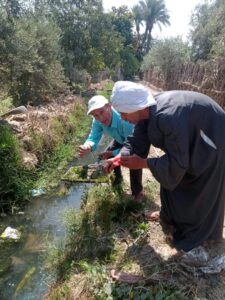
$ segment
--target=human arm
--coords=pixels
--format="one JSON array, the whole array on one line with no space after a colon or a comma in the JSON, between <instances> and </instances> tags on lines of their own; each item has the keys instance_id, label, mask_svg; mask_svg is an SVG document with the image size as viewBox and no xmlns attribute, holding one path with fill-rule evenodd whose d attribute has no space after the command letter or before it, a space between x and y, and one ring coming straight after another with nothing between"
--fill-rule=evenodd
<instances>
[{"instance_id":1,"label":"human arm","mask_svg":"<svg viewBox=\"0 0 225 300\"><path fill-rule=\"evenodd\" d=\"M120 114L113 109L112 110L113 114L112 115L112 120L111 129L112 129L111 133L109 133L114 139L117 142L113 144L113 148L111 149L113 156L117 156L123 146L124 141L126 140L127 136L132 134L133 132L134 125L122 119Z\"/></svg>"},{"instance_id":2,"label":"human arm","mask_svg":"<svg viewBox=\"0 0 225 300\"><path fill-rule=\"evenodd\" d=\"M106 160L106 164L105 169L106 173L110 173L114 168L121 165L126 167L130 169L137 169L148 168L147 159L143 158L140 157L136 155L128 156L123 156L119 154L119 155L111 159Z\"/></svg>"},{"instance_id":3,"label":"human arm","mask_svg":"<svg viewBox=\"0 0 225 300\"><path fill-rule=\"evenodd\" d=\"M146 158L148 154L150 145L149 139L147 135L147 129L148 125L146 121L140 121L135 127L133 131L133 135L128 136L119 154L114 158L106 161L106 172L111 172L117 165L122 165L131 169L137 169L148 168L147 162Z\"/></svg>"},{"instance_id":4,"label":"human arm","mask_svg":"<svg viewBox=\"0 0 225 300\"><path fill-rule=\"evenodd\" d=\"M148 168L147 158L143 158L134 154L135 155L129 156L120 156L120 159L121 165L126 167L130 169L139 169Z\"/></svg>"},{"instance_id":5,"label":"human arm","mask_svg":"<svg viewBox=\"0 0 225 300\"><path fill-rule=\"evenodd\" d=\"M80 157L82 157L87 154L91 152L91 151L95 151L99 142L101 138L103 133L103 129L100 123L94 119L93 120L91 130L89 135L87 139L83 145L80 145L79 149L79 153Z\"/></svg>"},{"instance_id":6,"label":"human arm","mask_svg":"<svg viewBox=\"0 0 225 300\"><path fill-rule=\"evenodd\" d=\"M117 156L118 155L120 151L123 146L120 142L117 141L119 140L113 139L109 144L105 150L103 150L105 151L99 154L99 155L102 159L106 159Z\"/></svg>"},{"instance_id":7,"label":"human arm","mask_svg":"<svg viewBox=\"0 0 225 300\"><path fill-rule=\"evenodd\" d=\"M99 156L102 160L105 160L113 156L113 151L106 151L99 153L98 157Z\"/></svg>"}]
</instances>

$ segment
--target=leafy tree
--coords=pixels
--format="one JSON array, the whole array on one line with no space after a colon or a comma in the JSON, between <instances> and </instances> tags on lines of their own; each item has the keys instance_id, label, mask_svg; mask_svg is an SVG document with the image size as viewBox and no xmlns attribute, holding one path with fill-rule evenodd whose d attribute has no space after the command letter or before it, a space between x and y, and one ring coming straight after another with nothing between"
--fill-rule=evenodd
<instances>
[{"instance_id":1,"label":"leafy tree","mask_svg":"<svg viewBox=\"0 0 225 300\"><path fill-rule=\"evenodd\" d=\"M181 40L180 36L175 38L168 38L156 41L146 56L145 56L141 67L144 72L150 69L154 69L158 70L163 77L166 82L170 80L171 73L175 70L176 66L184 62L189 61L190 57L188 45Z\"/></svg>"},{"instance_id":2,"label":"leafy tree","mask_svg":"<svg viewBox=\"0 0 225 300\"><path fill-rule=\"evenodd\" d=\"M14 25L9 21L6 10L0 8L0 80L2 84L1 89L3 89L3 85L6 87L11 79L11 77L9 61L10 56L14 55L15 51L15 48L13 43L14 39L15 31Z\"/></svg>"},{"instance_id":3,"label":"leafy tree","mask_svg":"<svg viewBox=\"0 0 225 300\"><path fill-rule=\"evenodd\" d=\"M139 62L137 59L135 54L133 34L132 30L133 24L133 16L126 6L122 6L118 8L113 7L112 10L111 17L114 30L118 32L122 38L123 46L123 47L120 51L120 65L122 73L125 79L132 79L133 77L137 72L139 68Z\"/></svg>"},{"instance_id":4,"label":"leafy tree","mask_svg":"<svg viewBox=\"0 0 225 300\"><path fill-rule=\"evenodd\" d=\"M123 40L120 34L112 29L112 27L111 26L111 30L107 30L104 26L97 50L101 53L104 60L105 67L110 68L108 69L112 70L119 65L121 60L120 53L123 47Z\"/></svg>"},{"instance_id":5,"label":"leafy tree","mask_svg":"<svg viewBox=\"0 0 225 300\"><path fill-rule=\"evenodd\" d=\"M5 10L7 14L7 18L9 21L13 23L15 18L17 18L21 15L23 8L22 9L22 4L20 0L2 0L0 4L0 7Z\"/></svg>"},{"instance_id":6,"label":"leafy tree","mask_svg":"<svg viewBox=\"0 0 225 300\"><path fill-rule=\"evenodd\" d=\"M123 43L125 47L128 45L132 44L133 40L132 25L133 20L133 16L131 12L129 10L127 6L122 6L118 8L112 7L112 15L111 13L112 19L113 29L121 34L121 35L123 39Z\"/></svg>"},{"instance_id":7,"label":"leafy tree","mask_svg":"<svg viewBox=\"0 0 225 300\"><path fill-rule=\"evenodd\" d=\"M193 28L191 31L190 36L191 41L192 45L192 57L193 61L203 60L207 60L209 57L212 46L212 37L214 34L215 29L215 25L211 18L212 14L213 13L211 12L215 10L214 3L213 5L208 3L208 2L203 3L205 4L199 5L197 6L194 13L193 14L191 19L191 23L190 23Z\"/></svg>"},{"instance_id":8,"label":"leafy tree","mask_svg":"<svg viewBox=\"0 0 225 300\"><path fill-rule=\"evenodd\" d=\"M136 59L134 48L131 46L126 46L121 52L121 58L122 70L124 77L125 80L129 80L133 79L134 75L137 74L138 71L140 67L140 64L137 58Z\"/></svg>"},{"instance_id":9,"label":"leafy tree","mask_svg":"<svg viewBox=\"0 0 225 300\"><path fill-rule=\"evenodd\" d=\"M206 1L202 5L198 5L195 10L192 16L191 21L192 29L190 35L190 39L192 46L192 57L193 61L201 60L206 61L214 58L218 56L222 57L223 56L225 46L224 41L225 14L225 5L224 1L217 0L212 2Z\"/></svg>"},{"instance_id":10,"label":"leafy tree","mask_svg":"<svg viewBox=\"0 0 225 300\"><path fill-rule=\"evenodd\" d=\"M0 3L0 79L4 86L5 87L1 86L1 88L7 87L10 81L11 81L10 58L11 57L16 55L15 50L14 39L16 28L15 24L15 20L21 16L22 12L22 3L18 0L2 0Z\"/></svg>"},{"instance_id":11,"label":"leafy tree","mask_svg":"<svg viewBox=\"0 0 225 300\"><path fill-rule=\"evenodd\" d=\"M103 64L99 70L103 70L105 68L113 69L120 64L120 52L123 47L125 38L121 32L117 28L115 22L114 24L115 19L113 18L111 14L105 14L101 13L103 14L97 15L92 17L90 21L89 33L90 35L90 42L91 48L94 48L96 52L93 57L97 57L101 56ZM122 22L120 22L120 27L118 28L123 28ZM87 60L85 63L87 64Z\"/></svg>"},{"instance_id":12,"label":"leafy tree","mask_svg":"<svg viewBox=\"0 0 225 300\"><path fill-rule=\"evenodd\" d=\"M44 99L46 95L53 95L64 86L61 64L61 50L59 46L60 32L57 26L53 23L51 19L41 15L41 10L36 13L34 3L31 1L24 1L23 3L18 0L3 0L0 5L0 77L3 81L7 89L9 94L13 96L14 104L24 104L29 101L36 102ZM42 0L34 2L39 2L41 8Z\"/></svg>"},{"instance_id":13,"label":"leafy tree","mask_svg":"<svg viewBox=\"0 0 225 300\"><path fill-rule=\"evenodd\" d=\"M222 1L216 1L215 4L216 9L215 13L212 17L212 22L214 29L214 34L212 37L212 46L210 56L211 59L221 58L225 58L225 3Z\"/></svg>"},{"instance_id":14,"label":"leafy tree","mask_svg":"<svg viewBox=\"0 0 225 300\"><path fill-rule=\"evenodd\" d=\"M90 1L86 0L74 1L70 0L62 1L51 0L50 3L51 10L54 18L61 29L62 35L61 42L64 52L64 56L63 63L66 75L72 83L76 75L77 70L85 70L92 75L107 68L111 69L120 63L120 51L122 47L122 38L120 34L114 30L111 20L108 14L103 14L102 1Z\"/></svg>"},{"instance_id":15,"label":"leafy tree","mask_svg":"<svg viewBox=\"0 0 225 300\"><path fill-rule=\"evenodd\" d=\"M64 78L62 74L62 70L60 60L60 49L58 41L59 41L60 31L52 22L43 18L36 19L30 16L21 19L16 22L16 30L14 40L16 55L11 57L10 61L12 78L11 87L10 92L16 104L26 103L29 101L37 103L44 99L46 95L53 95L64 86L63 82Z\"/></svg>"}]
</instances>

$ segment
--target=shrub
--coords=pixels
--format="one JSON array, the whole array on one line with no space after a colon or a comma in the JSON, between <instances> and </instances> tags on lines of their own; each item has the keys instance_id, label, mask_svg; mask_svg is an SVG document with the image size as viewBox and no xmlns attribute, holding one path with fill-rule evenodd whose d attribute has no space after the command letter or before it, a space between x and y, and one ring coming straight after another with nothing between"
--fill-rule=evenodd
<instances>
[{"instance_id":1,"label":"shrub","mask_svg":"<svg viewBox=\"0 0 225 300\"><path fill-rule=\"evenodd\" d=\"M40 103L45 97L54 96L65 88L63 72L60 60L60 49L59 44L60 32L56 25L51 22L44 19L40 19L36 20L31 17L27 17L22 20L19 20L16 25L16 31L14 41L15 50L16 54L11 56L11 83L10 94L12 95L15 105L25 104L29 101L36 104Z\"/></svg>"},{"instance_id":2,"label":"shrub","mask_svg":"<svg viewBox=\"0 0 225 300\"><path fill-rule=\"evenodd\" d=\"M170 77L171 72L176 68L176 66L181 64L189 60L189 50L187 44L184 43L181 38L178 37L174 38L169 38L161 40L156 41L152 48L144 58L141 68L143 72L152 69L158 70L162 74L165 81L167 81Z\"/></svg>"},{"instance_id":3,"label":"shrub","mask_svg":"<svg viewBox=\"0 0 225 300\"><path fill-rule=\"evenodd\" d=\"M18 142L8 127L0 125L0 178L0 208L5 209L11 206L16 205L24 199L28 198L29 189L31 188L31 175L23 166L20 155Z\"/></svg>"}]
</instances>

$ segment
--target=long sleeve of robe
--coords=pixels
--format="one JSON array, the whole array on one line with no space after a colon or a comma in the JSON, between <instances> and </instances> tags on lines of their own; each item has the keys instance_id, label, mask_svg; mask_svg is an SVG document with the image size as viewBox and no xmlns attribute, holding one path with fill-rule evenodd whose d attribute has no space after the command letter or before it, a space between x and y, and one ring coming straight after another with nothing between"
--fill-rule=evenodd
<instances>
[{"instance_id":1,"label":"long sleeve of robe","mask_svg":"<svg viewBox=\"0 0 225 300\"><path fill-rule=\"evenodd\" d=\"M173 224L175 229L174 238L174 243L177 249L182 249L188 251L202 243L203 241L211 239L220 239L222 235L224 216L225 190L225 114L222 108L211 99L205 95L193 92L178 91L162 92L155 96L157 102L156 106L150 107L150 117L147 123L142 121L137 125L132 138L128 138L128 146L137 154L141 156L142 150L147 148L151 144L163 150L165 154L158 158L147 158L149 168L154 176L159 181L161 188L161 216L165 218L169 223Z\"/></svg>"}]
</instances>

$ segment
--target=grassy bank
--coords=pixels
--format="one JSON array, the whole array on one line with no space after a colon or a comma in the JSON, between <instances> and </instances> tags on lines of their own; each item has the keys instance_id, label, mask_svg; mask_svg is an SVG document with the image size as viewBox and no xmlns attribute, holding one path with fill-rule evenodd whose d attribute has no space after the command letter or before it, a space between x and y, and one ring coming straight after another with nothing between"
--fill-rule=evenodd
<instances>
[{"instance_id":1,"label":"grassy bank","mask_svg":"<svg viewBox=\"0 0 225 300\"><path fill-rule=\"evenodd\" d=\"M41 151L44 145L45 152L45 156L43 158L43 162L38 170L38 179L35 185L38 189L38 187L50 188L55 187L58 183L69 162L73 161L77 156L78 148L84 137L87 133L88 128L90 124L91 120L86 114L86 107L81 103L75 103L72 110L70 112L65 118L54 118L50 126L50 132L44 137L42 135L37 138L36 142ZM52 150L48 153L49 146ZM49 143L54 145L49 145Z\"/></svg>"},{"instance_id":2,"label":"grassy bank","mask_svg":"<svg viewBox=\"0 0 225 300\"><path fill-rule=\"evenodd\" d=\"M73 159L77 154L78 148L83 138L89 131L90 126L92 119L86 115L86 107L78 102L72 110L69 115L65 118L61 118L53 120L53 130L49 135L52 137L50 138L57 137L57 144L51 156L50 160L48 160L48 155L45 160L39 171L39 178L36 184L37 187L49 187L50 184L51 188L57 184L62 174L62 170L67 166L69 161L73 160ZM96 90L96 94L105 96L109 101L114 83L115 82L107 80L100 83L100 87ZM41 151L43 147L44 141L40 142L37 142ZM43 136L39 138L43 140ZM48 142L48 135L46 139Z\"/></svg>"},{"instance_id":3,"label":"grassy bank","mask_svg":"<svg viewBox=\"0 0 225 300\"><path fill-rule=\"evenodd\" d=\"M69 210L64 217L67 227L67 240L64 246L53 246L48 256L49 267L54 269L58 276L58 281L50 290L45 299L49 300L93 299L104 300L180 300L189 300L190 288L183 286L182 279L178 282L172 279L173 275L177 273L170 260L164 261L150 245L152 239L158 239L157 227L153 228L151 224L144 217L144 211L158 208L155 202L158 197L159 191L158 183L151 176L151 180L145 180L146 201L141 204L134 203L129 195L124 192L127 188L126 183L119 189L114 189L108 184L97 184L87 191L83 198L80 212ZM113 85L109 82L103 90L97 92L109 99ZM118 274L127 275L126 273L135 275L126 281L114 279ZM171 280L164 280L169 276Z\"/></svg>"},{"instance_id":4,"label":"grassy bank","mask_svg":"<svg viewBox=\"0 0 225 300\"><path fill-rule=\"evenodd\" d=\"M68 231L68 237L66 246L52 249L50 255L51 259L49 263L58 273L58 282L51 290L46 299L50 300L63 299L74 299L74 297L81 299L118 300L133 299L160 300L167 300L192 299L187 296L190 292L190 288L184 287L182 283L171 279L176 273L175 267L171 268L172 264L171 260L163 261L150 246L150 241L153 229L150 223L145 220L143 214L146 209L150 210L156 206L154 202L158 195L159 188L157 183L153 180L146 183L146 201L143 205L134 203L128 195L123 192L124 188L119 190L112 188L108 185L97 185L86 192L80 212L70 211L65 215ZM136 276L127 280L112 280L114 272L123 276L131 273ZM137 282L131 281L136 278L140 278Z\"/></svg>"},{"instance_id":5,"label":"grassy bank","mask_svg":"<svg viewBox=\"0 0 225 300\"><path fill-rule=\"evenodd\" d=\"M17 207L24 205L30 198L30 190L41 188L45 190L50 190L58 185L59 181L69 162L73 161L77 155L78 147L84 137L87 133L92 119L86 115L86 101L77 97L72 104L65 101L65 105L68 105L68 109L64 110L64 104L58 105L53 103L51 104L54 109L58 109L58 114L52 117L51 113L42 117L43 110L34 110L29 117L30 121L27 125L28 130L25 134L27 138L26 149L22 144L15 134L4 122L0 123L0 163L1 167L0 190L0 209L3 211L9 211ZM26 168L23 163L21 154L23 150L28 151L37 157L38 163L34 168ZM96 93L103 95L109 99L113 85L112 81L107 80L98 84ZM0 114L4 113L13 108L12 99L8 98L0 101Z\"/></svg>"},{"instance_id":6,"label":"grassy bank","mask_svg":"<svg viewBox=\"0 0 225 300\"><path fill-rule=\"evenodd\" d=\"M38 158L38 163L36 168L28 169L24 166L21 157L22 146L17 137L7 125L1 124L0 133L0 170L1 174L0 183L0 209L6 212L22 206L30 199L30 189L43 188L47 190L57 185L68 163L73 160L77 154L77 150L82 138L85 136L88 127L91 121L86 115L86 107L82 101L76 101L70 109L67 115L63 116L62 115L51 118L45 129L39 132L35 131L35 126L29 128L28 136L30 152L35 154ZM43 125L38 123L39 128Z\"/></svg>"},{"instance_id":7,"label":"grassy bank","mask_svg":"<svg viewBox=\"0 0 225 300\"><path fill-rule=\"evenodd\" d=\"M7 126L0 125L0 185L0 210L13 210L15 206L19 203L23 203L28 199L29 189L31 189L34 181L36 177L33 173L25 169L22 163L20 152L20 148L18 140Z\"/></svg>"}]
</instances>

